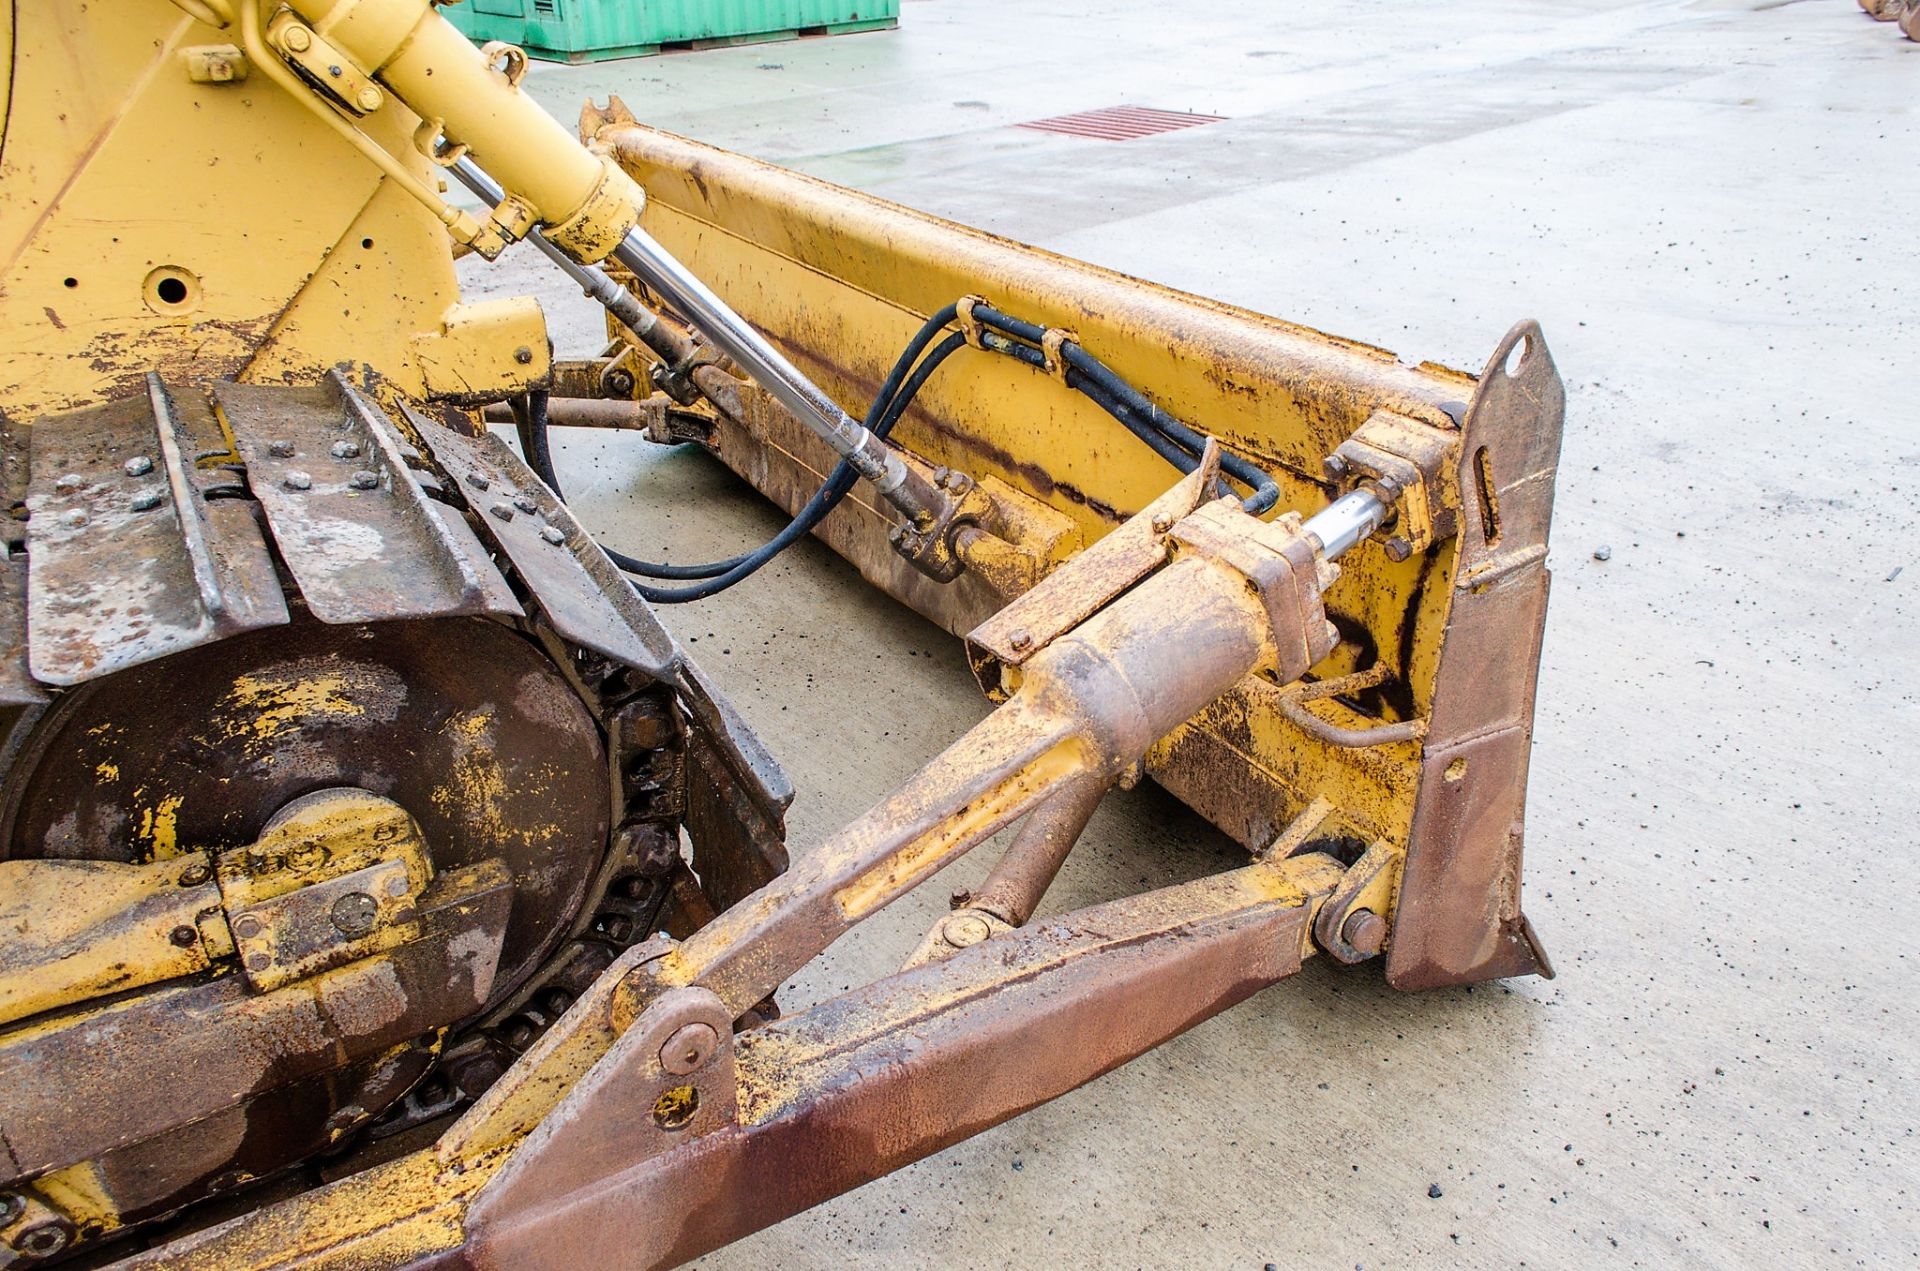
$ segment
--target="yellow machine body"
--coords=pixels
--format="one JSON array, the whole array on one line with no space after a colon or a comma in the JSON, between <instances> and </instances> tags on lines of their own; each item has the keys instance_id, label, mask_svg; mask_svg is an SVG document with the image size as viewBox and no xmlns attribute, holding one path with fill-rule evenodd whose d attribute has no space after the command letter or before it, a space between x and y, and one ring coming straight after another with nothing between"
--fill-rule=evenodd
<instances>
[{"instance_id":1,"label":"yellow machine body","mask_svg":"<svg viewBox=\"0 0 1920 1271\"><path fill-rule=\"evenodd\" d=\"M545 1011L486 1090L360 1172L145 1256L152 1266L528 1266L527 1243L573 1196L656 1216L621 1256L666 1267L954 1139L935 1116L860 1157L857 1114L807 1121L846 1090L832 1056L872 1054L874 1090L900 1074L967 1072L969 1037L1036 1046L1054 1017L1096 1029L1125 1014L1137 1031L1053 1048L1091 1066L1016 1079L968 1115L975 1130L1053 1096L1295 970L1316 947L1353 963L1383 954L1390 982L1411 989L1551 970L1520 909L1521 830L1562 390L1537 327L1508 331L1478 378L1103 270L647 128L617 103L584 114L581 146L519 92L519 50L468 48L425 0L130 0L85 4L0 2L0 469L13 511L0 612L22 613L35 425L143 400L203 442L184 464L230 505L310 489L232 418L265 389L397 438L390 468L351 475L369 493L437 463L418 505L439 538L490 569L457 620L511 630L515 656L538 651L601 755L591 781L633 781L631 755L694 755L654 806L675 940L627 930L598 978L538 1007L523 993L497 1010ZM687 738L740 725L677 650L601 679L501 527L534 518L592 574L595 603L630 617L638 602L565 511L479 424L481 408L545 388L646 401L659 441L694 438L776 504L796 511L835 467L828 445L744 378L691 405L650 395L646 372L674 373L616 322L599 357L556 362L535 300L462 301L455 254L495 255L536 228L577 262L605 259L637 220L842 405L864 408L909 336L944 305L971 296L1046 328L1050 360L1069 341L1280 485L1279 507L1257 519L1219 492L1216 447L1184 477L1051 370L965 349L928 383L889 440L928 490L967 489L958 577L941 582L903 556L901 513L864 483L816 531L871 582L968 641L984 691L1011 704L783 880L778 770L753 813L728 783L758 760L715 760ZM434 862L436 823L376 783L344 800L340 823L396 825L407 852L339 844L317 813L300 822L333 855L305 892L251 878L279 820L212 844L173 834L183 791L142 786L137 859L109 864L35 861L0 910L33 938L0 950L0 1064L128 993L247 983L246 1017L271 1021L292 992L343 1018L436 923L491 921L497 958L513 880L496 861ZM1099 793L1146 773L1246 846L1256 863L1216 881L1115 902L1110 944L1061 953L1081 932L1029 933L991 916L892 984L894 997L820 1009L859 1036L838 1049L804 1031L731 1034L794 965L951 858L1066 788ZM172 1221L177 1196L131 1213L108 1152L22 1175L0 1201L0 1268L54 1257L138 1223ZM253 733L265 768L285 722L364 709L322 676L253 689L232 640L193 654L241 687L229 734ZM455 712L465 747L432 801L498 802L515 740ZM1384 491L1392 519L1333 566L1301 519L1361 488ZM752 1186L763 1144L785 1134L822 1160L818 1194ZM510 193L478 214L446 198L445 165L470 150ZM75 694L47 679L0 713L39 745ZM699 842L727 805L759 852L752 869L708 868ZM1219 685L1200 694L1154 663L1153 633L1195 642ZM489 999L490 972L459 985L468 1015L415 1030L422 1073ZM1069 639L1136 671L1090 692L1060 668ZM654 1175L588 1133L629 1113L641 1127ZM637 813L615 798L610 856L644 857ZM581 1221L573 1265L604 1265L603 1223ZM1029 1001L1026 956L1078 986ZM607 686L666 693L666 716L640 714ZM355 1133L369 1110L326 1105L325 1134ZM101 782L144 770L144 754L100 758ZM100 891L53 921L58 895L92 876ZM331 639L316 600L283 629ZM254 1180L222 1161L200 1197ZM560 923L576 938L607 926L585 908ZM682 1216L656 1212L657 1194L705 1198ZM1009 1014L982 1024L954 1004L991 1000ZM1176 947L1201 958L1199 967L1128 952ZM896 1065L889 1027L927 1050ZM338 894L329 929L299 907ZM1007 938L1004 965L961 945ZM673 1153L711 1131L721 1150ZM1155 721L1131 752L1113 737ZM276 913L309 924L260 932Z\"/></svg>"}]
</instances>

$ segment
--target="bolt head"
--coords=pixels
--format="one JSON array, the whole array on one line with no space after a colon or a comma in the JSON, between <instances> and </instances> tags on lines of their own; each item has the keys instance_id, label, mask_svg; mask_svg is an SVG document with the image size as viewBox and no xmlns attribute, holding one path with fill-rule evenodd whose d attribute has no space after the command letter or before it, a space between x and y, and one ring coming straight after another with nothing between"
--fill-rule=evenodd
<instances>
[{"instance_id":1,"label":"bolt head","mask_svg":"<svg viewBox=\"0 0 1920 1271\"><path fill-rule=\"evenodd\" d=\"M631 395L635 387L634 378L630 373L624 370L617 370L608 374L606 381L607 387L612 394L619 396Z\"/></svg>"},{"instance_id":2,"label":"bolt head","mask_svg":"<svg viewBox=\"0 0 1920 1271\"><path fill-rule=\"evenodd\" d=\"M503 522L510 522L514 516L514 508L510 503L503 501L498 501L489 506L489 513Z\"/></svg>"},{"instance_id":3,"label":"bolt head","mask_svg":"<svg viewBox=\"0 0 1920 1271\"><path fill-rule=\"evenodd\" d=\"M82 477L77 474L64 474L55 481L54 488L57 493L71 493L81 488L85 483Z\"/></svg>"},{"instance_id":4,"label":"bolt head","mask_svg":"<svg viewBox=\"0 0 1920 1271\"><path fill-rule=\"evenodd\" d=\"M1379 953L1384 946L1388 926L1381 916L1369 909L1359 909L1348 915L1341 928L1341 940L1364 956L1370 957Z\"/></svg>"},{"instance_id":5,"label":"bolt head","mask_svg":"<svg viewBox=\"0 0 1920 1271\"><path fill-rule=\"evenodd\" d=\"M557 527L549 525L541 529L541 538L549 544L558 545L566 543L566 533Z\"/></svg>"},{"instance_id":6,"label":"bolt head","mask_svg":"<svg viewBox=\"0 0 1920 1271\"><path fill-rule=\"evenodd\" d=\"M264 952L255 952L247 955L244 960L244 964L249 971L262 972L268 969L271 964L271 958Z\"/></svg>"},{"instance_id":7,"label":"bolt head","mask_svg":"<svg viewBox=\"0 0 1920 1271\"><path fill-rule=\"evenodd\" d=\"M490 479L481 473L477 472L470 472L466 477L467 484L474 489L483 491L488 489L491 484Z\"/></svg>"},{"instance_id":8,"label":"bolt head","mask_svg":"<svg viewBox=\"0 0 1920 1271\"><path fill-rule=\"evenodd\" d=\"M125 473L131 477L138 477L146 475L153 471L154 464L150 457L142 455L128 459L123 466Z\"/></svg>"},{"instance_id":9,"label":"bolt head","mask_svg":"<svg viewBox=\"0 0 1920 1271\"><path fill-rule=\"evenodd\" d=\"M522 365L530 365L534 359L534 354L530 347L522 345L516 348L513 355L516 362Z\"/></svg>"},{"instance_id":10,"label":"bolt head","mask_svg":"<svg viewBox=\"0 0 1920 1271\"><path fill-rule=\"evenodd\" d=\"M1402 536L1395 535L1386 540L1383 548L1390 559L1397 562L1407 560L1412 553L1412 546L1409 540Z\"/></svg>"},{"instance_id":11,"label":"bolt head","mask_svg":"<svg viewBox=\"0 0 1920 1271\"><path fill-rule=\"evenodd\" d=\"M62 523L71 528L78 528L87 525L90 519L86 511L76 508L64 513L61 518Z\"/></svg>"},{"instance_id":12,"label":"bolt head","mask_svg":"<svg viewBox=\"0 0 1920 1271\"><path fill-rule=\"evenodd\" d=\"M334 443L329 451L334 458L345 459L358 457L361 453L361 448L358 443L350 440L342 440Z\"/></svg>"},{"instance_id":13,"label":"bolt head","mask_svg":"<svg viewBox=\"0 0 1920 1271\"><path fill-rule=\"evenodd\" d=\"M268 452L271 457L286 458L292 457L297 453L295 444L291 440L277 439L269 441Z\"/></svg>"},{"instance_id":14,"label":"bolt head","mask_svg":"<svg viewBox=\"0 0 1920 1271\"><path fill-rule=\"evenodd\" d=\"M133 511L142 512L155 509L161 505L164 500L162 494L156 489L148 489L135 494L130 501L130 506Z\"/></svg>"},{"instance_id":15,"label":"bolt head","mask_svg":"<svg viewBox=\"0 0 1920 1271\"><path fill-rule=\"evenodd\" d=\"M1033 641L1031 634L1024 629L1017 629L1010 633L1008 638L1010 647L1018 652L1023 652L1032 647Z\"/></svg>"},{"instance_id":16,"label":"bolt head","mask_svg":"<svg viewBox=\"0 0 1920 1271\"><path fill-rule=\"evenodd\" d=\"M522 493L515 496L512 501L514 507L522 513L531 514L537 512L537 504L530 495Z\"/></svg>"},{"instance_id":17,"label":"bolt head","mask_svg":"<svg viewBox=\"0 0 1920 1271\"><path fill-rule=\"evenodd\" d=\"M383 96L376 87L369 85L360 89L356 95L356 103L362 111L371 112L379 109L383 102Z\"/></svg>"},{"instance_id":18,"label":"bolt head","mask_svg":"<svg viewBox=\"0 0 1920 1271\"><path fill-rule=\"evenodd\" d=\"M1338 455L1329 455L1323 461L1323 467L1328 477L1336 481L1344 479L1349 471L1348 463L1344 458Z\"/></svg>"},{"instance_id":19,"label":"bolt head","mask_svg":"<svg viewBox=\"0 0 1920 1271\"><path fill-rule=\"evenodd\" d=\"M356 471L350 476L348 484L355 490L371 490L377 488L380 483L379 477L374 471L362 469Z\"/></svg>"},{"instance_id":20,"label":"bolt head","mask_svg":"<svg viewBox=\"0 0 1920 1271\"><path fill-rule=\"evenodd\" d=\"M311 475L303 470L288 470L283 477L282 485L287 489L294 491L305 491L311 489L313 482Z\"/></svg>"},{"instance_id":21,"label":"bolt head","mask_svg":"<svg viewBox=\"0 0 1920 1271\"><path fill-rule=\"evenodd\" d=\"M18 1193L0 1193L0 1227L9 1226L25 1212L27 1202Z\"/></svg>"},{"instance_id":22,"label":"bolt head","mask_svg":"<svg viewBox=\"0 0 1920 1271\"><path fill-rule=\"evenodd\" d=\"M703 1022L695 1022L683 1026L670 1035L659 1053L659 1060L664 1070L673 1075L687 1075L697 1071L710 1061L718 1048L719 1040L716 1030L710 1025Z\"/></svg>"},{"instance_id":23,"label":"bolt head","mask_svg":"<svg viewBox=\"0 0 1920 1271\"><path fill-rule=\"evenodd\" d=\"M374 898L365 892L348 892L335 901L330 910L330 917L335 928L345 935L352 937L364 936L374 930L378 917L378 905Z\"/></svg>"},{"instance_id":24,"label":"bolt head","mask_svg":"<svg viewBox=\"0 0 1920 1271\"><path fill-rule=\"evenodd\" d=\"M262 932L262 923L257 916L250 914L242 914L234 919L232 925L233 934L240 939L251 939L256 937Z\"/></svg>"},{"instance_id":25,"label":"bolt head","mask_svg":"<svg viewBox=\"0 0 1920 1271\"><path fill-rule=\"evenodd\" d=\"M196 929L190 925L182 924L173 928L169 934L169 941L178 948L190 948L198 943L198 935Z\"/></svg>"},{"instance_id":26,"label":"bolt head","mask_svg":"<svg viewBox=\"0 0 1920 1271\"><path fill-rule=\"evenodd\" d=\"M209 866L204 863L195 863L187 867L178 878L179 885L186 887L196 887L204 884L212 878L212 872Z\"/></svg>"},{"instance_id":27,"label":"bolt head","mask_svg":"<svg viewBox=\"0 0 1920 1271\"><path fill-rule=\"evenodd\" d=\"M311 33L303 27L295 25L287 29L283 36L283 45L292 52L303 52L311 47Z\"/></svg>"},{"instance_id":28,"label":"bolt head","mask_svg":"<svg viewBox=\"0 0 1920 1271\"><path fill-rule=\"evenodd\" d=\"M1171 529L1174 520L1168 513L1159 513L1152 518L1151 527L1154 533L1163 534Z\"/></svg>"}]
</instances>

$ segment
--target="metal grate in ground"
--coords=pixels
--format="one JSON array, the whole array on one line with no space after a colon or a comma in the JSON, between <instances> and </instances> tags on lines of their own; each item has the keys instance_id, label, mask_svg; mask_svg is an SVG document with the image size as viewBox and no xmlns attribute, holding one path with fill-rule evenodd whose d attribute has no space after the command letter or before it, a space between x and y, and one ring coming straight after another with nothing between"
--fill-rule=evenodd
<instances>
[{"instance_id":1,"label":"metal grate in ground","mask_svg":"<svg viewBox=\"0 0 1920 1271\"><path fill-rule=\"evenodd\" d=\"M1033 130L1105 140L1124 141L1221 121L1227 117L1133 106L1113 106L1089 111L1021 123L1016 126Z\"/></svg>"}]
</instances>

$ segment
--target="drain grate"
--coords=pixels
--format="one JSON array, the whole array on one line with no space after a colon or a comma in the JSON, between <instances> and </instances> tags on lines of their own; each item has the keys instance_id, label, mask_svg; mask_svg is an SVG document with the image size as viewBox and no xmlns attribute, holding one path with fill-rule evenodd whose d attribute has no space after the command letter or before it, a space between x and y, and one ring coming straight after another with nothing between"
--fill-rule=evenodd
<instances>
[{"instance_id":1,"label":"drain grate","mask_svg":"<svg viewBox=\"0 0 1920 1271\"><path fill-rule=\"evenodd\" d=\"M1120 141L1164 133L1223 120L1227 117L1132 106L1113 106L1095 110L1021 123L1017 127L1066 135Z\"/></svg>"}]
</instances>

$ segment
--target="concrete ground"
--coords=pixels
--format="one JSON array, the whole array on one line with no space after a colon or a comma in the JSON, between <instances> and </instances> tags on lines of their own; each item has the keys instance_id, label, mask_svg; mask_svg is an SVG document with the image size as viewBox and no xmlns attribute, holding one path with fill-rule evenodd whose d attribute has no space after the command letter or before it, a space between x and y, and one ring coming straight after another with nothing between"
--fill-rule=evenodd
<instances>
[{"instance_id":1,"label":"concrete ground","mask_svg":"<svg viewBox=\"0 0 1920 1271\"><path fill-rule=\"evenodd\" d=\"M1318 959L1305 973L1078 1093L702 1261L709 1267L1891 1267L1920 1265L1920 1137L1915 747L1920 436L1913 368L1920 49L1842 0L1406 4L905 0L899 31L536 72L532 89L564 117L611 89L654 124L1185 289L1474 370L1513 319L1539 317L1570 388L1529 814L1528 907L1561 977L1410 997ZM787 764L801 793L790 818L797 853L854 816L984 713L954 641L861 585L849 568L811 542L726 597L665 614ZM630 550L702 560L760 540L778 523L768 505L704 456L598 436L566 442L558 466L590 524ZM1229 865L1234 849L1165 794L1147 788L1109 799L1049 903L1061 908ZM798 1006L887 971L944 906L945 878L833 950L782 996ZM1230 121L1127 144L1048 136L1010 124L1123 102L1224 115ZM544 295L563 352L587 350L599 320L524 249L476 284Z\"/></svg>"}]
</instances>

